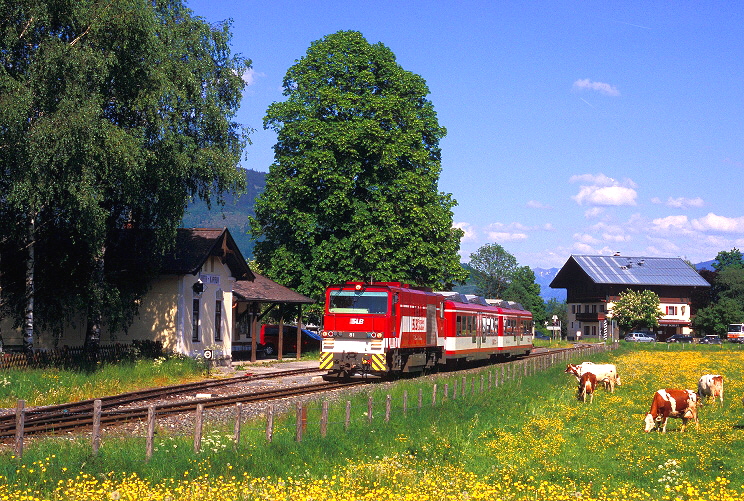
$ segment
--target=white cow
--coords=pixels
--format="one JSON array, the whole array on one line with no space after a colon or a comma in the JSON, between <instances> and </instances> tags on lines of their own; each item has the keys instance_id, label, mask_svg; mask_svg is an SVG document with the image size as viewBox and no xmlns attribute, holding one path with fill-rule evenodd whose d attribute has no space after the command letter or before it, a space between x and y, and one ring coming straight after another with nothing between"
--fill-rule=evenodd
<instances>
[{"instance_id":1,"label":"white cow","mask_svg":"<svg viewBox=\"0 0 744 501\"><path fill-rule=\"evenodd\" d=\"M701 402L708 397L712 397L714 401L717 396L720 400L721 404L723 404L723 376L720 375L706 374L699 379L697 388L697 392Z\"/></svg>"},{"instance_id":2,"label":"white cow","mask_svg":"<svg viewBox=\"0 0 744 501\"><path fill-rule=\"evenodd\" d=\"M597 382L603 382L605 388L613 392L615 385L620 386L621 382L615 364L595 364L591 362L582 362L582 364L568 364L566 371L564 372L574 374L578 381L584 373L589 372L593 373L596 376Z\"/></svg>"}]
</instances>

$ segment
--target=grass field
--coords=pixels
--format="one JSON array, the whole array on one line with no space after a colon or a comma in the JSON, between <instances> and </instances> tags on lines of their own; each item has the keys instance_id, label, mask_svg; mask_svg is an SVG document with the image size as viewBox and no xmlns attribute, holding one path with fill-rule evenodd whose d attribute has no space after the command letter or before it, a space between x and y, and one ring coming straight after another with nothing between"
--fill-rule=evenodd
<instances>
[{"instance_id":1,"label":"grass field","mask_svg":"<svg viewBox=\"0 0 744 501\"><path fill-rule=\"evenodd\" d=\"M21 460L6 450L0 455L0 499L108 500L115 499L222 500L459 500L464 499L563 500L731 500L744 498L744 468L740 451L744 449L744 409L740 398L744 392L744 351L729 346L625 345L618 350L591 358L596 362L615 362L623 382L612 395L599 389L592 405L577 401L575 377L563 373L564 364L527 377L520 374L491 390L472 393L472 375L468 376L467 394L452 398L452 387L462 385L461 375L442 375L432 379L408 380L362 393L353 399L350 430L344 428L345 400L332 402L327 437L321 437L318 428L320 403L309 404L307 429L301 444L295 441L294 415L278 422L272 444L265 441L263 421L245 426L239 445L231 443L232 430L206 429L202 453L194 454L192 437L178 437L160 428L152 461L144 462L144 438L105 437L99 456L92 457L86 440L44 439L29 446ZM643 419L657 388L695 388L698 377L708 372L725 375L725 404L709 403L700 408L700 429L679 433L680 420L671 420L666 434L643 432ZM476 377L476 391L481 377L501 377L501 366L482 369ZM390 423L383 422L386 395L391 394L392 409ZM367 398L372 395L376 410L371 424L367 421ZM434 381L439 389L437 404L432 408L431 397ZM408 392L408 413L403 416L402 392ZM416 402L419 389L423 392L423 408ZM443 398L444 384L449 386L450 398Z\"/></svg>"}]
</instances>

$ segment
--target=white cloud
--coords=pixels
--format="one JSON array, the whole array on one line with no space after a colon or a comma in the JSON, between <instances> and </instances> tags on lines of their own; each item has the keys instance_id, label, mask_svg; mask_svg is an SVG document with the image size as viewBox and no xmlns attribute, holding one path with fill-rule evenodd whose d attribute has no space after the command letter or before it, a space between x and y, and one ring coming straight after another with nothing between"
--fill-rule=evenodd
<instances>
[{"instance_id":1,"label":"white cloud","mask_svg":"<svg viewBox=\"0 0 744 501\"><path fill-rule=\"evenodd\" d=\"M579 242L575 242L577 243L574 243L573 248L574 249L580 253L585 254L592 254L595 252L593 247L584 243Z\"/></svg>"},{"instance_id":2,"label":"white cloud","mask_svg":"<svg viewBox=\"0 0 744 501\"><path fill-rule=\"evenodd\" d=\"M601 82L594 82L588 79L578 79L573 84L573 88L576 90L589 90L598 92L605 95L615 97L621 95L618 89L610 84Z\"/></svg>"},{"instance_id":3,"label":"white cloud","mask_svg":"<svg viewBox=\"0 0 744 501\"><path fill-rule=\"evenodd\" d=\"M242 77L243 80L247 86L253 85L258 77L265 77L266 75L260 72L256 72L251 66L243 72Z\"/></svg>"},{"instance_id":4,"label":"white cloud","mask_svg":"<svg viewBox=\"0 0 744 501\"><path fill-rule=\"evenodd\" d=\"M730 218L710 213L702 218L692 220L692 226L695 230L702 231L713 231L729 233L744 233L744 217Z\"/></svg>"},{"instance_id":5,"label":"white cloud","mask_svg":"<svg viewBox=\"0 0 744 501\"><path fill-rule=\"evenodd\" d=\"M585 233L581 234L577 233L573 235L575 241L585 244L595 245L601 242L591 235Z\"/></svg>"},{"instance_id":6,"label":"white cloud","mask_svg":"<svg viewBox=\"0 0 744 501\"><path fill-rule=\"evenodd\" d=\"M497 242L513 241L518 240L523 240L529 237L524 233L495 232L488 232L488 237L490 241Z\"/></svg>"},{"instance_id":7,"label":"white cloud","mask_svg":"<svg viewBox=\"0 0 744 501\"><path fill-rule=\"evenodd\" d=\"M550 206L534 200L529 200L526 205L528 208L541 209L552 209L552 207Z\"/></svg>"},{"instance_id":8,"label":"white cloud","mask_svg":"<svg viewBox=\"0 0 744 501\"><path fill-rule=\"evenodd\" d=\"M476 241L477 239L476 233L471 224L466 222L457 222L453 224L453 227L461 229L465 233L460 242Z\"/></svg>"},{"instance_id":9,"label":"white cloud","mask_svg":"<svg viewBox=\"0 0 744 501\"><path fill-rule=\"evenodd\" d=\"M604 213L605 209L601 207L593 207L585 211L584 215L586 219L589 219L598 217Z\"/></svg>"},{"instance_id":10,"label":"white cloud","mask_svg":"<svg viewBox=\"0 0 744 501\"><path fill-rule=\"evenodd\" d=\"M669 207L676 208L680 208L701 207L704 205L704 201L702 198L698 197L690 199L690 198L681 197L675 198L669 197L665 203L659 197L655 197L651 199L651 203L658 204L663 204Z\"/></svg>"},{"instance_id":11,"label":"white cloud","mask_svg":"<svg viewBox=\"0 0 744 501\"><path fill-rule=\"evenodd\" d=\"M579 205L604 206L623 206L636 205L635 200L638 194L635 190L636 185L631 179L625 179L621 182L602 174L595 175L589 174L575 175L570 178L569 182L573 183L580 182L580 189L578 194L572 197ZM585 213L586 217L597 216L597 211Z\"/></svg>"}]
</instances>

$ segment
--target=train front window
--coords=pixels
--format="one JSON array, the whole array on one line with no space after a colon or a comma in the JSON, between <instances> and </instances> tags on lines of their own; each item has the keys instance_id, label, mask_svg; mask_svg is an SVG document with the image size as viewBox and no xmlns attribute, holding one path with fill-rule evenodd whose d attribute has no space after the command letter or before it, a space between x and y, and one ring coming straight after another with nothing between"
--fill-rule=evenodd
<instances>
[{"instance_id":1,"label":"train front window","mask_svg":"<svg viewBox=\"0 0 744 501\"><path fill-rule=\"evenodd\" d=\"M377 292L373 291L339 290L330 290L328 313L346 313L369 314L385 314L388 310L388 293L383 291Z\"/></svg>"}]
</instances>

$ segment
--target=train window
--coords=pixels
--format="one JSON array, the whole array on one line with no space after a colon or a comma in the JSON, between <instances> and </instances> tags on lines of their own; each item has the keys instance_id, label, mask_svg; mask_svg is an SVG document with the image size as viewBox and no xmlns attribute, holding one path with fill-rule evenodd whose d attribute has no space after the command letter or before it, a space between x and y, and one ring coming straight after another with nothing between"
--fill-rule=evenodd
<instances>
[{"instance_id":1,"label":"train window","mask_svg":"<svg viewBox=\"0 0 744 501\"><path fill-rule=\"evenodd\" d=\"M335 290L331 290L329 296L328 312L333 313L350 313L373 314L385 314L388 310L388 292L382 291L375 291Z\"/></svg>"}]
</instances>

